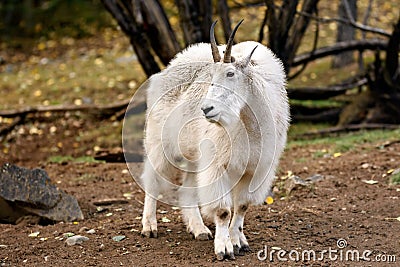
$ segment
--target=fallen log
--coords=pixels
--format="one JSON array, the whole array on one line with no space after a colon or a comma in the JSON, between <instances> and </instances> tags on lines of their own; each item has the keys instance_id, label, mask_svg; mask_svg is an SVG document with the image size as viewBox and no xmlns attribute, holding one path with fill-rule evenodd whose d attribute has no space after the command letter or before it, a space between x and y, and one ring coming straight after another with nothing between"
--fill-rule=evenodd
<instances>
[{"instance_id":1,"label":"fallen log","mask_svg":"<svg viewBox=\"0 0 400 267\"><path fill-rule=\"evenodd\" d=\"M368 82L367 78L361 78L361 79L351 82L344 83L330 86L324 88L318 87L291 88L287 88L287 92L290 99L303 100L317 100L326 99L346 93L347 90L359 87L364 85Z\"/></svg>"},{"instance_id":2,"label":"fallen log","mask_svg":"<svg viewBox=\"0 0 400 267\"><path fill-rule=\"evenodd\" d=\"M11 118L21 116L25 116L29 114L45 113L50 112L57 112L80 111L87 111L93 114L107 114L114 113L119 110L127 107L130 101L131 100L126 100L106 105L85 104L81 105L58 105L44 106L28 107L24 107L19 109L3 110L0 111L0 117Z\"/></svg>"}]
</instances>

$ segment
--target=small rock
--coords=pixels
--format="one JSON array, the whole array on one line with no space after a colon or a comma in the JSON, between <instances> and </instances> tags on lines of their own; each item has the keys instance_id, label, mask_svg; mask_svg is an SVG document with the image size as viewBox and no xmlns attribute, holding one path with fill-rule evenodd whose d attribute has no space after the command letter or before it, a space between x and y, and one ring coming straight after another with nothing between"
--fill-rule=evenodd
<instances>
[{"instance_id":1,"label":"small rock","mask_svg":"<svg viewBox=\"0 0 400 267\"><path fill-rule=\"evenodd\" d=\"M40 233L39 231L35 232L34 232L28 235L28 237L38 237Z\"/></svg>"},{"instance_id":2,"label":"small rock","mask_svg":"<svg viewBox=\"0 0 400 267\"><path fill-rule=\"evenodd\" d=\"M91 229L85 232L89 234L94 234L96 232L95 229Z\"/></svg>"},{"instance_id":3,"label":"small rock","mask_svg":"<svg viewBox=\"0 0 400 267\"><path fill-rule=\"evenodd\" d=\"M117 242L119 242L125 239L127 237L123 235L120 235L112 237L113 240Z\"/></svg>"},{"instance_id":4,"label":"small rock","mask_svg":"<svg viewBox=\"0 0 400 267\"><path fill-rule=\"evenodd\" d=\"M370 166L368 163L363 163L361 166L361 168L366 169Z\"/></svg>"},{"instance_id":5,"label":"small rock","mask_svg":"<svg viewBox=\"0 0 400 267\"><path fill-rule=\"evenodd\" d=\"M99 247L98 251L99 249L99 251L103 251L105 247L106 246L102 243Z\"/></svg>"},{"instance_id":6,"label":"small rock","mask_svg":"<svg viewBox=\"0 0 400 267\"><path fill-rule=\"evenodd\" d=\"M0 245L0 248L7 248L7 245Z\"/></svg>"},{"instance_id":7,"label":"small rock","mask_svg":"<svg viewBox=\"0 0 400 267\"><path fill-rule=\"evenodd\" d=\"M78 235L74 235L76 236L69 237L66 241L67 245L71 246L73 245L80 244L84 242L89 240L90 239L84 236Z\"/></svg>"}]
</instances>

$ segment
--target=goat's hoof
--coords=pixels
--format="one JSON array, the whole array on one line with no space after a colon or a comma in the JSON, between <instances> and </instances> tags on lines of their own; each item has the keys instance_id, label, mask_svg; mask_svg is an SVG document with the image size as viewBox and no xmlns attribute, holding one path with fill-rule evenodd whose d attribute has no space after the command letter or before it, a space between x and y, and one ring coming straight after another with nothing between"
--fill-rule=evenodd
<instances>
[{"instance_id":1,"label":"goat's hoof","mask_svg":"<svg viewBox=\"0 0 400 267\"><path fill-rule=\"evenodd\" d=\"M240 251L247 252L251 252L251 250L249 246L250 245L242 245L240 249Z\"/></svg>"},{"instance_id":2,"label":"goat's hoof","mask_svg":"<svg viewBox=\"0 0 400 267\"><path fill-rule=\"evenodd\" d=\"M216 253L217 259L218 261L222 261L224 258L225 254L221 252L217 254Z\"/></svg>"},{"instance_id":3,"label":"goat's hoof","mask_svg":"<svg viewBox=\"0 0 400 267\"><path fill-rule=\"evenodd\" d=\"M223 259L235 260L235 257L233 252L228 254L222 253L224 252L220 252L216 254L217 260L220 261L225 260Z\"/></svg>"},{"instance_id":4,"label":"goat's hoof","mask_svg":"<svg viewBox=\"0 0 400 267\"><path fill-rule=\"evenodd\" d=\"M154 230L150 231L143 231L141 232L142 236L149 238L157 238L158 234L157 230Z\"/></svg>"},{"instance_id":5,"label":"goat's hoof","mask_svg":"<svg viewBox=\"0 0 400 267\"><path fill-rule=\"evenodd\" d=\"M235 257L233 252L232 252L228 254L227 253L227 258L231 260L235 260Z\"/></svg>"},{"instance_id":6,"label":"goat's hoof","mask_svg":"<svg viewBox=\"0 0 400 267\"><path fill-rule=\"evenodd\" d=\"M243 250L242 249L242 248L237 245L234 245L233 247L234 251L234 255L239 256L243 256L245 255L245 251Z\"/></svg>"},{"instance_id":7,"label":"goat's hoof","mask_svg":"<svg viewBox=\"0 0 400 267\"><path fill-rule=\"evenodd\" d=\"M212 235L208 233L201 233L196 237L195 238L196 240L205 241L212 239Z\"/></svg>"},{"instance_id":8,"label":"goat's hoof","mask_svg":"<svg viewBox=\"0 0 400 267\"><path fill-rule=\"evenodd\" d=\"M234 255L239 256L244 256L246 252L251 252L251 250L249 246L250 245L242 245L240 248L239 245L234 245L233 247L234 251Z\"/></svg>"}]
</instances>

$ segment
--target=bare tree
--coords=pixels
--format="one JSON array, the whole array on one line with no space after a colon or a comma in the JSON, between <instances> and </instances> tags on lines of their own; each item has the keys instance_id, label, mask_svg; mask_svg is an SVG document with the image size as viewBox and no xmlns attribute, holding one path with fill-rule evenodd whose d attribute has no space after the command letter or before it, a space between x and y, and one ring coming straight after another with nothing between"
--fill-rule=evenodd
<instances>
[{"instance_id":1,"label":"bare tree","mask_svg":"<svg viewBox=\"0 0 400 267\"><path fill-rule=\"evenodd\" d=\"M185 44L187 45L204 41L210 41L208 32L211 25L211 21L212 9L211 0L196 1L194 0L175 0L176 4L178 7L181 27L183 31L183 35L185 40Z\"/></svg>"},{"instance_id":2,"label":"bare tree","mask_svg":"<svg viewBox=\"0 0 400 267\"><path fill-rule=\"evenodd\" d=\"M293 99L326 99L345 94L349 89L364 86L370 89L352 98L352 103L348 106L326 110L308 110L303 107L292 106L294 119L308 119L314 121L331 121L347 124L366 122L379 122L400 123L400 93L399 52L400 26L398 21L392 32L366 25L367 10L363 23L357 22L355 14L351 13L351 8L346 4L351 3L355 4L355 0L343 0L346 15L332 18L318 17L318 0L263 0L266 7L265 17L261 26L259 37L260 42L267 41L268 45L283 62L286 72L290 79L302 73L309 63L317 59L338 55L345 52L359 51L361 56L363 50L370 50L377 51L375 62L364 71L336 84L328 85L324 88L288 88L289 96ZM128 35L142 65L148 76L159 71L160 67L155 59L156 54L165 65L180 48L163 9L158 0L102 0L106 7L116 19L124 32ZM209 28L213 11L213 1L175 0L179 13L181 28L186 45L202 41L209 42ZM364 38L360 40L343 40L326 47L318 47L319 31L320 24L336 22L358 31L373 33L382 37L372 39ZM217 14L221 17L225 36L231 32L229 10L226 0L216 0ZM315 26L314 39L308 53L298 54L299 48L310 25ZM384 51L384 58L380 57L379 51ZM234 8L246 8L246 4ZM163 44L158 40L164 40Z\"/></svg>"},{"instance_id":3,"label":"bare tree","mask_svg":"<svg viewBox=\"0 0 400 267\"><path fill-rule=\"evenodd\" d=\"M160 67L155 60L150 48L150 43L144 31L141 30L137 20L141 21L139 20L143 17L138 15L140 14L135 13L130 1L108 0L102 0L103 4L116 20L124 33L127 35L134 50L142 67L147 75L149 76L160 71Z\"/></svg>"},{"instance_id":4,"label":"bare tree","mask_svg":"<svg viewBox=\"0 0 400 267\"><path fill-rule=\"evenodd\" d=\"M357 0L341 0L338 11L338 17L347 20L357 20ZM355 28L350 25L340 22L339 21L337 29L337 42L349 41L355 39L355 32L356 34ZM332 68L339 68L347 65L354 62L354 51L348 51L339 54L333 57Z\"/></svg>"},{"instance_id":5,"label":"bare tree","mask_svg":"<svg viewBox=\"0 0 400 267\"><path fill-rule=\"evenodd\" d=\"M279 8L276 4L276 1L272 0L264 0L267 7L266 21L269 31L268 39L270 48L272 49L283 62L286 71L288 74L302 39L309 24L310 20L310 16L296 16L296 10L300 0L283 0L283 4ZM302 4L302 8L301 12L307 14L314 14L317 9L318 0L305 0Z\"/></svg>"}]
</instances>

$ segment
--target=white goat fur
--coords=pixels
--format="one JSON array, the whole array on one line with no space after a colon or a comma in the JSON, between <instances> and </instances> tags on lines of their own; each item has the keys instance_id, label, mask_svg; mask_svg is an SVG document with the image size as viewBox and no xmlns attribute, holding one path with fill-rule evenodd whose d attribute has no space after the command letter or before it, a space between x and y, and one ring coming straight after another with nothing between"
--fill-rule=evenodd
<instances>
[{"instance_id":1,"label":"white goat fur","mask_svg":"<svg viewBox=\"0 0 400 267\"><path fill-rule=\"evenodd\" d=\"M145 145L147 155L141 181L146 193L142 223L143 227L142 235L157 237L156 202L161 195L166 199L172 195L171 191L178 190L178 203L168 202L182 207L183 218L189 232L193 233L196 239L204 240L211 236L211 232L203 223L201 213L215 222L216 226L214 245L217 259L234 258L233 254L238 254L249 249L247 241L243 233L244 216L248 206L263 203L271 188L279 158L284 149L289 121L289 110L285 87L286 83L282 64L269 49L257 42L248 41L236 44L232 48L233 63L214 63L209 44L202 43L193 45L178 54L163 71L151 77L147 86L147 100L148 106ZM216 90L214 81L222 84L221 88L230 90L235 94L233 103L222 103L220 121L213 123L205 118L201 109L205 102L212 101L218 105L217 101L205 99L219 94L210 94L211 89ZM224 84L224 72L228 69L233 70L243 84ZM245 59L257 45L249 64L242 66ZM180 174L182 178L181 186L174 181ZM221 55L224 51L225 45L217 46ZM230 210L233 206L233 216Z\"/></svg>"}]
</instances>

